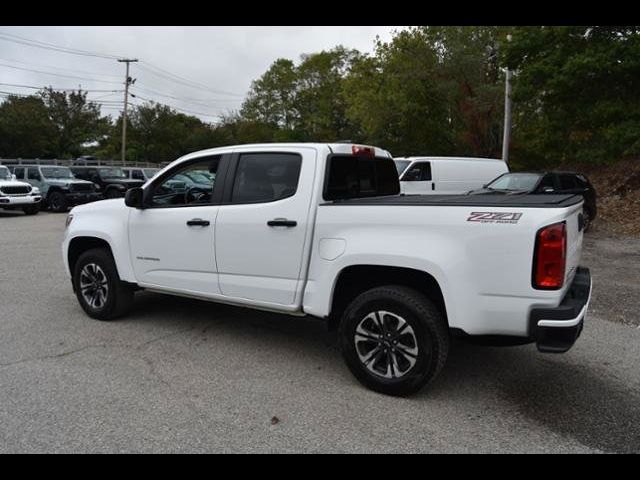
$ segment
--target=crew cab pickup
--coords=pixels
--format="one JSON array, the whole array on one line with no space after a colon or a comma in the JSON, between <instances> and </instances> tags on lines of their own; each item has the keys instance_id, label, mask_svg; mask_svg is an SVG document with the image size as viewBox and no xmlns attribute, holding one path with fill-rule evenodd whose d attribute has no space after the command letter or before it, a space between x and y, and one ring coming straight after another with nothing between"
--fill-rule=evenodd
<instances>
[{"instance_id":1,"label":"crew cab pickup","mask_svg":"<svg viewBox=\"0 0 640 480\"><path fill-rule=\"evenodd\" d=\"M511 344L536 343L540 352L567 352L580 334L590 298L591 282L589 271L579 266L583 236L582 197L570 195L520 196L491 195L479 196L453 195L401 196L397 172L391 154L379 148L347 144L269 144L221 148L190 154L167 166L142 187L129 190L125 199L108 200L74 208L69 215L62 248L65 265L79 303L90 317L107 321L126 314L139 289L290 314L320 317L338 328L340 348L347 365L358 380L371 389L391 395L410 395L434 379L445 365L452 335ZM175 180L186 176L202 179L188 186Z\"/></svg>"}]
</instances>

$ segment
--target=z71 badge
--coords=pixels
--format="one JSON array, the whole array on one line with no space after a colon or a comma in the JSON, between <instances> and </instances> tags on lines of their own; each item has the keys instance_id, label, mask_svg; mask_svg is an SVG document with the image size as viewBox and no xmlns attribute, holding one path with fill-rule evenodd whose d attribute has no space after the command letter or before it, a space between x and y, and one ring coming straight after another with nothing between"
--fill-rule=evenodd
<instances>
[{"instance_id":1,"label":"z71 badge","mask_svg":"<svg viewBox=\"0 0 640 480\"><path fill-rule=\"evenodd\" d=\"M469 222L491 223L495 223L514 224L518 223L523 214L514 212L472 212L467 220Z\"/></svg>"}]
</instances>

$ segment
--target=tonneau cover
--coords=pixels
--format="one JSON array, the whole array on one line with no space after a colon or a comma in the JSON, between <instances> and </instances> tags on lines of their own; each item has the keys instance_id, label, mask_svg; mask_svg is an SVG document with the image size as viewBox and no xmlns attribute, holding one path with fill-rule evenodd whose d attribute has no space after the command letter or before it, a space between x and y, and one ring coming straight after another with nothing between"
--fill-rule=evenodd
<instances>
[{"instance_id":1,"label":"tonneau cover","mask_svg":"<svg viewBox=\"0 0 640 480\"><path fill-rule=\"evenodd\" d=\"M579 195L530 194L518 195L492 194L483 194L481 195L405 195L363 198L350 199L324 203L323 205L348 206L368 205L389 206L456 206L479 207L538 208L564 208L579 204L584 199Z\"/></svg>"}]
</instances>

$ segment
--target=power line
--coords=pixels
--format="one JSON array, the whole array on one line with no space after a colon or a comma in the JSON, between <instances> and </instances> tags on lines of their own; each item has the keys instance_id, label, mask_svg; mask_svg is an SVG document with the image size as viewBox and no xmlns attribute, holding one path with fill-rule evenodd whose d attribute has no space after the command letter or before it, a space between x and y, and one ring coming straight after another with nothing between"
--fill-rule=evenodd
<instances>
[{"instance_id":1,"label":"power line","mask_svg":"<svg viewBox=\"0 0 640 480\"><path fill-rule=\"evenodd\" d=\"M148 93L154 95L180 101L181 102L207 107L215 106L208 102L242 102L242 99L213 99L208 101L206 100L193 99L178 97L171 95L165 94L151 89L135 86L134 88L143 92L144 93Z\"/></svg>"},{"instance_id":2,"label":"power line","mask_svg":"<svg viewBox=\"0 0 640 480\"><path fill-rule=\"evenodd\" d=\"M0 85L5 86L10 86L29 89L42 90L50 88L56 91L67 92L74 92L80 90L84 92L94 92L98 93L105 92L117 93L121 93L124 91L122 90L92 89L72 88L60 88L49 86L45 86L41 87L28 85L18 84L4 83L0 83Z\"/></svg>"},{"instance_id":3,"label":"power line","mask_svg":"<svg viewBox=\"0 0 640 480\"><path fill-rule=\"evenodd\" d=\"M221 114L215 114L198 112L178 107L164 103L158 102L154 100L142 97L141 98L138 94L135 98L145 101L155 103L166 106L175 110L185 113L207 117L216 118L220 118ZM135 106L143 106L138 104Z\"/></svg>"},{"instance_id":4,"label":"power line","mask_svg":"<svg viewBox=\"0 0 640 480\"><path fill-rule=\"evenodd\" d=\"M66 47L36 40L33 40L4 32L0 32L0 40L2 40L20 44L36 48L38 48L76 55L94 57L113 60L119 58L116 56Z\"/></svg>"},{"instance_id":5,"label":"power line","mask_svg":"<svg viewBox=\"0 0 640 480\"><path fill-rule=\"evenodd\" d=\"M94 75L99 72L92 71L80 70L48 65L35 64L17 60L0 58L0 61L19 64L39 68L44 68L64 71L74 73ZM104 77L119 78L119 75L107 74L99 73L100 76Z\"/></svg>"},{"instance_id":6,"label":"power line","mask_svg":"<svg viewBox=\"0 0 640 480\"><path fill-rule=\"evenodd\" d=\"M95 82L100 83L115 84L119 84L120 82L101 80L91 78L61 74L31 69L4 64L0 62L0 66L14 69L28 71L42 74L55 76L62 77L71 78Z\"/></svg>"},{"instance_id":7,"label":"power line","mask_svg":"<svg viewBox=\"0 0 640 480\"><path fill-rule=\"evenodd\" d=\"M206 85L181 77L159 67L157 67L147 62L140 62L142 63L141 67L148 72L161 78L163 78L188 87L210 92L217 94L231 96L243 97L244 95L241 94L214 89Z\"/></svg>"}]
</instances>

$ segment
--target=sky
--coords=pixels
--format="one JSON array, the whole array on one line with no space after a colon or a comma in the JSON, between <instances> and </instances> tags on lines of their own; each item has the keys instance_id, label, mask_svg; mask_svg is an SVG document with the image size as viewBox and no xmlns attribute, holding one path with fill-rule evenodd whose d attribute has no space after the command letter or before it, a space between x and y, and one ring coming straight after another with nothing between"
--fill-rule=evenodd
<instances>
[{"instance_id":1,"label":"sky","mask_svg":"<svg viewBox=\"0 0 640 480\"><path fill-rule=\"evenodd\" d=\"M220 114L225 114L239 107L252 82L267 70L274 60L282 57L298 61L301 54L317 52L340 45L372 53L377 35L384 41L392 39L392 32L405 28L401 26L210 26L206 27L160 26L0 26L0 102L9 93L29 94L37 91L33 87L51 86L58 89L76 89L80 86L89 92L89 98L99 102L103 113L117 116L122 108L125 68L116 58L137 58L140 62L131 64L131 77L137 79L131 90L134 104L152 100L169 105L185 113L193 114L209 122L215 122ZM59 47L73 50L83 55L61 52ZM47 48L34 47L34 42Z\"/></svg>"}]
</instances>

